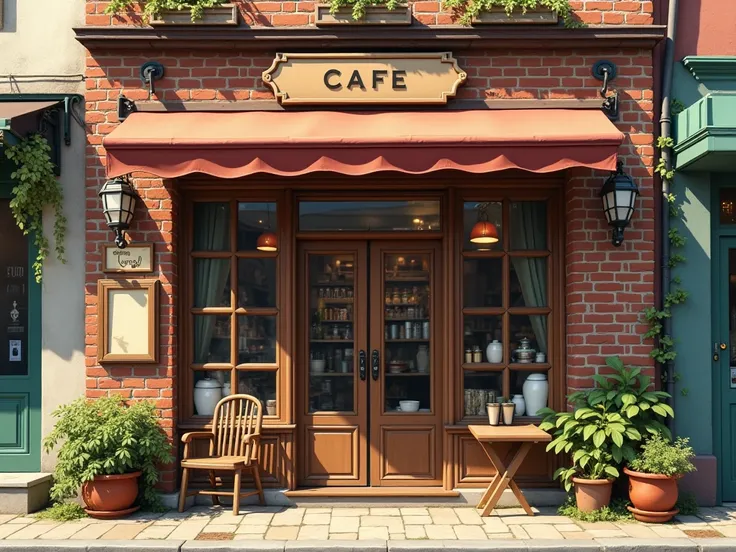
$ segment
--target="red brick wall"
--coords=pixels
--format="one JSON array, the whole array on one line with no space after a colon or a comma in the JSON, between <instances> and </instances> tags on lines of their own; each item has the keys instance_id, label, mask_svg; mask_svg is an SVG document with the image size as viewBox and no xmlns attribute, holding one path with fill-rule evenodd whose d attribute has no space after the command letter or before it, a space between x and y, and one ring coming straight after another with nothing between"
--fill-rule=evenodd
<instances>
[{"instance_id":1,"label":"red brick wall","mask_svg":"<svg viewBox=\"0 0 736 552\"><path fill-rule=\"evenodd\" d=\"M628 172L637 180L641 194L635 218L622 247L613 248L597 194L607 175L584 170L572 171L566 190L567 379L569 389L592 386L591 375L602 368L605 355L619 354L628 362L652 367L648 354L651 344L642 342L641 310L654 302L654 210L652 168L653 107L652 58L647 50L562 50L548 51L482 51L454 53L470 78L457 95L462 98L594 98L600 83L590 77L592 63L606 58L618 63L619 75L613 83L621 95L621 117L618 126L627 136L621 151ZM96 282L102 276L100 247L112 238L102 218L97 192L105 177L103 138L117 125L116 100L122 89L133 100L147 100L147 91L141 88L139 70L142 63L153 58L166 65L166 78L156 82L157 99L191 101L272 99L272 95L259 76L269 66L276 52L255 56L234 51L160 52L141 51L124 54L97 52L87 57L86 121L90 132L87 153L87 256L86 321L87 393L90 398L113 393L134 398L152 398L159 404L163 426L175 438L177 380L176 353L177 274L176 230L177 190L157 179L135 178L146 208L139 210L131 234L133 240L156 242L156 271L152 276L162 280L161 345L160 364L102 367L97 364L97 311ZM642 24L651 23L651 2L605 2L586 0L574 2L581 19L590 22ZM257 22L272 25L298 25L308 23L313 5L309 2L256 2L253 8ZM426 23L447 23L436 2L418 2L413 5L417 18ZM108 25L114 21L103 13L106 2L90 1L87 5L87 25ZM165 490L176 488L172 468L163 473Z\"/></svg>"},{"instance_id":2,"label":"red brick wall","mask_svg":"<svg viewBox=\"0 0 736 552\"><path fill-rule=\"evenodd\" d=\"M653 23L653 1L623 0L571 0L570 4L574 11L576 20L592 25L604 24L611 25L647 25ZM302 26L314 23L314 7L317 2L309 1L292 1L274 0L247 2L238 2L244 22L249 25L270 26ZM117 24L141 24L141 18L134 12L113 16L104 13L109 2L102 0L88 0L86 7L86 24L95 26ZM451 12L443 9L441 1L410 1L415 20L425 25L446 25L455 23L456 19Z\"/></svg>"}]
</instances>

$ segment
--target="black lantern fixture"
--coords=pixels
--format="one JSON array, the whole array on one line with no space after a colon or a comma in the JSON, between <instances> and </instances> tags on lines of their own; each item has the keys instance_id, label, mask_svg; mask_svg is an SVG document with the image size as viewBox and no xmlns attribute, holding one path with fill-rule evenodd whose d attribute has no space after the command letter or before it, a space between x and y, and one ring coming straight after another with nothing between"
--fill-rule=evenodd
<instances>
[{"instance_id":1,"label":"black lantern fixture","mask_svg":"<svg viewBox=\"0 0 736 552\"><path fill-rule=\"evenodd\" d=\"M127 245L124 235L124 231L128 229L133 218L136 203L138 196L129 181L128 177L123 176L114 178L105 182L100 190L99 195L102 201L103 209L107 224L115 233L115 243L118 248L124 249Z\"/></svg>"},{"instance_id":2,"label":"black lantern fixture","mask_svg":"<svg viewBox=\"0 0 736 552\"><path fill-rule=\"evenodd\" d=\"M613 228L612 241L613 246L619 247L623 242L624 229L628 226L634 212L636 199L639 194L638 188L631 177L623 172L623 162L617 161L617 169L606 181L600 193L603 203L604 213L608 223Z\"/></svg>"}]
</instances>

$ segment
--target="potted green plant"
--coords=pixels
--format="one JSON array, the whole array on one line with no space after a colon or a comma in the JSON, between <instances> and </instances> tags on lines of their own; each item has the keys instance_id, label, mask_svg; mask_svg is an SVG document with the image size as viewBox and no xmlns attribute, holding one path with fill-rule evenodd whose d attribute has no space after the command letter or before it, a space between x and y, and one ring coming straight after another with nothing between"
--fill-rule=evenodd
<instances>
[{"instance_id":1,"label":"potted green plant","mask_svg":"<svg viewBox=\"0 0 736 552\"><path fill-rule=\"evenodd\" d=\"M152 26L163 25L238 25L238 13L237 6L224 0L146 0L143 9L143 15ZM130 11L134 5L138 4L140 0L112 0L106 9L106 12L116 14Z\"/></svg>"},{"instance_id":2,"label":"potted green plant","mask_svg":"<svg viewBox=\"0 0 736 552\"><path fill-rule=\"evenodd\" d=\"M640 452L624 471L629 476L629 496L633 506L628 507L638 521L653 523L663 523L668 521L679 512L675 507L678 497L677 481L685 474L695 470L692 460L694 452L687 438L679 438L673 443L664 435L654 435L647 440Z\"/></svg>"},{"instance_id":3,"label":"potted green plant","mask_svg":"<svg viewBox=\"0 0 736 552\"><path fill-rule=\"evenodd\" d=\"M81 495L87 507L85 511L92 517L112 518L127 515L142 506L154 507L159 505L159 498L154 488L158 480L158 465L172 462L171 449L167 437L159 425L156 410L153 404L145 401L126 404L118 397L106 397L94 400L79 399L56 410L53 415L59 420L44 442L45 451L50 452L60 443L51 494L52 501L59 502L75 497L81 489Z\"/></svg>"}]
</instances>

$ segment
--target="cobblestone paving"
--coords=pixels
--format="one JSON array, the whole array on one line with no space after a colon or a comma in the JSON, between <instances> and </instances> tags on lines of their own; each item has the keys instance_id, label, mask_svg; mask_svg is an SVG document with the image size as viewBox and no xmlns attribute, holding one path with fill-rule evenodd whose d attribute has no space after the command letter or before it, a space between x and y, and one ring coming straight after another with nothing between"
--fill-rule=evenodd
<instances>
[{"instance_id":1,"label":"cobblestone paving","mask_svg":"<svg viewBox=\"0 0 736 552\"><path fill-rule=\"evenodd\" d=\"M121 521L86 519L62 523L36 519L32 516L0 515L0 540L195 540L376 540L496 540L500 539L557 540L587 540L603 538L674 539L736 537L736 504L715 508L703 508L697 516L680 516L673 522L665 525L645 524L636 522L618 523L605 522L593 523L578 522L556 514L554 509L540 509L535 517L526 516L520 508L498 509L489 517L481 518L473 507L338 507L334 508L314 507L283 508L277 507L244 507L241 515L235 516L226 508L197 506L183 513L172 511L161 514L139 513Z\"/></svg>"}]
</instances>

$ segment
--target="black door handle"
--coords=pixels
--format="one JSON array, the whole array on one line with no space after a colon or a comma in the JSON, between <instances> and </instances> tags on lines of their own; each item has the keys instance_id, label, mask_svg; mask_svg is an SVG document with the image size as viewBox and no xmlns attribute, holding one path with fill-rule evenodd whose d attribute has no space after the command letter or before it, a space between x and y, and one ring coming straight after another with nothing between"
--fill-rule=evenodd
<instances>
[{"instance_id":1,"label":"black door handle","mask_svg":"<svg viewBox=\"0 0 736 552\"><path fill-rule=\"evenodd\" d=\"M372 376L374 381L377 381L379 377L379 352L376 348L372 352Z\"/></svg>"},{"instance_id":2,"label":"black door handle","mask_svg":"<svg viewBox=\"0 0 736 552\"><path fill-rule=\"evenodd\" d=\"M359 355L359 372L360 380L365 381L367 373L366 372L366 354L364 350L360 350Z\"/></svg>"}]
</instances>

